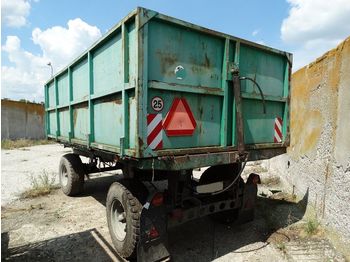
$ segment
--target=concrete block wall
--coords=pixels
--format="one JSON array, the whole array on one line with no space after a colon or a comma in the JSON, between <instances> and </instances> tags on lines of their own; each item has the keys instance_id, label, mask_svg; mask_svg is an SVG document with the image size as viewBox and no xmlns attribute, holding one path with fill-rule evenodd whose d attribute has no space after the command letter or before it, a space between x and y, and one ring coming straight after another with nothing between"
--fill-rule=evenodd
<instances>
[{"instance_id":1,"label":"concrete block wall","mask_svg":"<svg viewBox=\"0 0 350 262\"><path fill-rule=\"evenodd\" d=\"M342 235L346 240L350 241L350 36L336 48L328 52L314 62L294 73L292 77L291 106L291 143L286 154L270 160L269 166L272 172L277 172L290 183L290 185L295 187L296 193L302 197L309 188L309 202L316 210L319 218L322 222Z\"/></svg>"},{"instance_id":2,"label":"concrete block wall","mask_svg":"<svg viewBox=\"0 0 350 262\"><path fill-rule=\"evenodd\" d=\"M26 102L6 100L2 99L1 102L1 139L18 139L22 138L33 139L41 139L45 138L44 123L44 106L41 104Z\"/></svg>"}]
</instances>

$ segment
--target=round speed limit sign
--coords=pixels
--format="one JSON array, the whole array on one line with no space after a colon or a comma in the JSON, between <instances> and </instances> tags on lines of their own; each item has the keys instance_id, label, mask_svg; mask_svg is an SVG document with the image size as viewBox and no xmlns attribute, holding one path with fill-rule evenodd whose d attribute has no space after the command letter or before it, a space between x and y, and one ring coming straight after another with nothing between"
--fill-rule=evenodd
<instances>
[{"instance_id":1,"label":"round speed limit sign","mask_svg":"<svg viewBox=\"0 0 350 262\"><path fill-rule=\"evenodd\" d=\"M164 104L163 99L157 96L156 96L152 98L151 105L153 110L158 112L162 110L164 106Z\"/></svg>"}]
</instances>

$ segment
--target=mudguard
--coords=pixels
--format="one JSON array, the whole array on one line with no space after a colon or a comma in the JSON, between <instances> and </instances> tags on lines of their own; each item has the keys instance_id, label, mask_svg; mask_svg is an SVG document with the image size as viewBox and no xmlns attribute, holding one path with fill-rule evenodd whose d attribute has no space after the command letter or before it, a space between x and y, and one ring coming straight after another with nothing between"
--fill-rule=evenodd
<instances>
[{"instance_id":1,"label":"mudguard","mask_svg":"<svg viewBox=\"0 0 350 262\"><path fill-rule=\"evenodd\" d=\"M140 237L137 248L137 261L142 262L165 261L170 260L170 254L168 250L167 220L167 216L166 209L164 205L157 207L153 207L148 201L144 206L141 213L140 222ZM158 236L154 238L149 237L149 233L152 228L158 232Z\"/></svg>"}]
</instances>

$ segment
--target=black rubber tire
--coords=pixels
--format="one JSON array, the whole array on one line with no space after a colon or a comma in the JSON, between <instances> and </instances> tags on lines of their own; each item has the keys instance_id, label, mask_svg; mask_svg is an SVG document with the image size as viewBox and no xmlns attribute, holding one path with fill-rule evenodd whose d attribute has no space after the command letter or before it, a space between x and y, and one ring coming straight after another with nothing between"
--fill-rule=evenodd
<instances>
[{"instance_id":1,"label":"black rubber tire","mask_svg":"<svg viewBox=\"0 0 350 262\"><path fill-rule=\"evenodd\" d=\"M62 156L60 161L59 168L59 177L61 188L64 194L68 196L74 196L82 193L84 188L84 176L85 174L82 162L79 156L80 155L70 153L63 156ZM61 175L64 170L67 172L67 182L65 185L62 181L62 175Z\"/></svg>"},{"instance_id":2,"label":"black rubber tire","mask_svg":"<svg viewBox=\"0 0 350 262\"><path fill-rule=\"evenodd\" d=\"M136 251L140 233L140 217L143 205L142 204L146 198L147 194L144 190L144 185L140 182L131 180L125 180L113 183L110 187L107 195L106 206L107 219L109 230L112 240L114 246L117 252L123 257L127 259L136 257ZM123 240L118 239L112 227L112 210L113 203L117 200L122 204L125 214L126 224L126 228L125 230L126 234ZM135 194L131 193L135 191ZM135 196L137 193L138 197Z\"/></svg>"}]
</instances>

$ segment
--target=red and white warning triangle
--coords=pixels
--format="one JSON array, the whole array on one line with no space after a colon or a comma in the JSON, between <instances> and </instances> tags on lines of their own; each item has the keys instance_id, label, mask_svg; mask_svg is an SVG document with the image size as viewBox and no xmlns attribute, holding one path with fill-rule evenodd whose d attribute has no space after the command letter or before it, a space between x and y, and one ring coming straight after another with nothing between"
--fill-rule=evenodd
<instances>
[{"instance_id":1,"label":"red and white warning triangle","mask_svg":"<svg viewBox=\"0 0 350 262\"><path fill-rule=\"evenodd\" d=\"M196 122L194 118L190 108L185 98L175 98L171 107L169 111L164 120L163 127L168 137L169 136L179 136L192 135L196 127Z\"/></svg>"}]
</instances>

